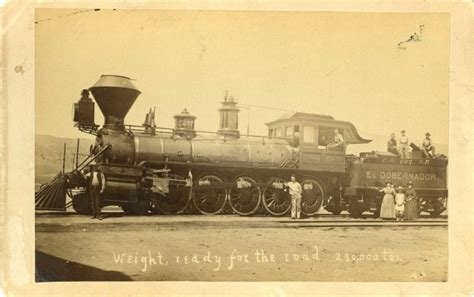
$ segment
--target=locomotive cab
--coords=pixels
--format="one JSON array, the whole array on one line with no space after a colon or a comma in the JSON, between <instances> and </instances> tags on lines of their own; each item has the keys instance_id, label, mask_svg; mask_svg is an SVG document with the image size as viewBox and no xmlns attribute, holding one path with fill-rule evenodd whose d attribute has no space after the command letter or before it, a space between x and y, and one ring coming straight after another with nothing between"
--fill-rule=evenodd
<instances>
[{"instance_id":1,"label":"locomotive cab","mask_svg":"<svg viewBox=\"0 0 474 297\"><path fill-rule=\"evenodd\" d=\"M355 127L349 122L335 120L332 116L297 112L283 118L267 123L269 133L269 137L285 139L297 148L299 156L299 168L308 170L336 172L345 172L346 168L345 155L345 148L349 144L367 143L371 141L360 137ZM341 135L344 140L343 144L339 146L335 145L335 133L336 129Z\"/></svg>"}]
</instances>

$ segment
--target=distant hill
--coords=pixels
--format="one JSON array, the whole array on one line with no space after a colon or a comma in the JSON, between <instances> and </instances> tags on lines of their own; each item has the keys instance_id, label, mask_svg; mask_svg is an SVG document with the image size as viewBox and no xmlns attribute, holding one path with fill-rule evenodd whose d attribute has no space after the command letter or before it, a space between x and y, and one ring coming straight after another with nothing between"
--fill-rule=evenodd
<instances>
[{"instance_id":1,"label":"distant hill","mask_svg":"<svg viewBox=\"0 0 474 297\"><path fill-rule=\"evenodd\" d=\"M66 171L72 170L76 152L77 139L67 138L62 138L45 135L35 135L35 183L38 184L44 183L57 174L62 171L64 143L66 143ZM80 140L79 153L85 155L89 154L89 146L94 143L94 139L85 139L81 138ZM79 155L79 163L86 157Z\"/></svg>"}]
</instances>

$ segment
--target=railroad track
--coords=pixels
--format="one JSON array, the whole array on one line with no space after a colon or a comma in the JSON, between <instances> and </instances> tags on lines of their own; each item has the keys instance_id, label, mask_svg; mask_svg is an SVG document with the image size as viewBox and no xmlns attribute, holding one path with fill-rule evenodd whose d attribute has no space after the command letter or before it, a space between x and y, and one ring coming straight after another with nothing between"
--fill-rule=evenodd
<instances>
[{"instance_id":1,"label":"railroad track","mask_svg":"<svg viewBox=\"0 0 474 297\"><path fill-rule=\"evenodd\" d=\"M326 230L334 228L356 228L363 229L376 228L391 229L424 228L446 228L448 225L448 220L444 219L422 219L415 221L404 221L398 222L394 220L386 220L369 218L365 219L355 219L348 217L336 218L332 216L320 218L316 217L298 220L292 220L286 217L241 217L237 215L228 215L206 216L199 215L191 216L125 216L119 213L108 213L103 221L91 220L89 216L76 215L42 216L37 217L36 222L36 231L41 232L65 232L83 230L95 231L99 230L110 231L141 231L149 229L171 230L184 229L240 229L263 228L316 228Z\"/></svg>"},{"instance_id":2,"label":"railroad track","mask_svg":"<svg viewBox=\"0 0 474 297\"><path fill-rule=\"evenodd\" d=\"M340 227L365 227L363 228L372 227L376 228L383 227L397 228L412 227L448 227L448 220L434 220L426 221L428 220L408 221L392 221L370 220L333 220L329 221L323 220L325 221L297 221L285 222L284 224L290 227L317 228Z\"/></svg>"},{"instance_id":3,"label":"railroad track","mask_svg":"<svg viewBox=\"0 0 474 297\"><path fill-rule=\"evenodd\" d=\"M234 217L247 218L264 218L283 219L290 216L288 215L284 216L274 216L266 214L256 214L248 216L241 216L237 214L227 213L222 213L209 216L198 214L182 214L176 215L154 214L142 215L142 217L168 217L172 218L181 217L186 218L199 216L200 217L226 217L230 218ZM357 219L352 218L349 214L337 214L337 215L329 213L319 213L309 218L309 220L331 218L337 219L360 220L381 220L373 218L373 214L366 214ZM65 217L73 216L80 217L85 216L72 211L47 211L44 210L40 211L36 211L35 214L38 217ZM123 210L116 208L111 208L109 209L103 208L102 213L108 214L113 217L118 216L138 217L139 215L124 214ZM447 220L448 215L442 215L437 218L432 218L428 215L422 215L418 221L427 220L425 221L442 220Z\"/></svg>"}]
</instances>

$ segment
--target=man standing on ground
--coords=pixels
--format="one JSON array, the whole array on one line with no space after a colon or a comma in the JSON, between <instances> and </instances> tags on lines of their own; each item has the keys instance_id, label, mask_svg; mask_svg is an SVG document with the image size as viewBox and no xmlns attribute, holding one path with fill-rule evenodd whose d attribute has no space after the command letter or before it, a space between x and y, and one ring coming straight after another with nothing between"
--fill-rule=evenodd
<instances>
[{"instance_id":1,"label":"man standing on ground","mask_svg":"<svg viewBox=\"0 0 474 297\"><path fill-rule=\"evenodd\" d=\"M287 185L289 189L289 193L291 197L291 218L294 219L300 219L301 209L301 203L302 189L301 184L296 181L295 175L291 175L291 181L286 184Z\"/></svg>"},{"instance_id":2,"label":"man standing on ground","mask_svg":"<svg viewBox=\"0 0 474 297\"><path fill-rule=\"evenodd\" d=\"M105 189L105 176L96 165L91 165L91 171L84 176L89 179L89 188L91 204L92 212L92 219L96 218L102 221L103 217L101 215L101 197Z\"/></svg>"}]
</instances>

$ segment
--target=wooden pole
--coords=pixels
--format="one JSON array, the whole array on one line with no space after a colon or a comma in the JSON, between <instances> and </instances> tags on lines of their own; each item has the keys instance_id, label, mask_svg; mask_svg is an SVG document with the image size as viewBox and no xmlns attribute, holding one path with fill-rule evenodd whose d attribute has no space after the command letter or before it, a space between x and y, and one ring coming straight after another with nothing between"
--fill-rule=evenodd
<instances>
[{"instance_id":1,"label":"wooden pole","mask_svg":"<svg viewBox=\"0 0 474 297\"><path fill-rule=\"evenodd\" d=\"M75 167L77 168L78 166L79 150L80 143L80 139L78 137L77 141L76 156L76 163Z\"/></svg>"},{"instance_id":2,"label":"wooden pole","mask_svg":"<svg viewBox=\"0 0 474 297\"><path fill-rule=\"evenodd\" d=\"M65 164L66 148L66 143L64 143L63 159L63 164L62 173L66 172L65 171Z\"/></svg>"},{"instance_id":3,"label":"wooden pole","mask_svg":"<svg viewBox=\"0 0 474 297\"><path fill-rule=\"evenodd\" d=\"M250 115L250 108L247 108L248 113L247 126L247 136L249 136L249 129Z\"/></svg>"}]
</instances>

